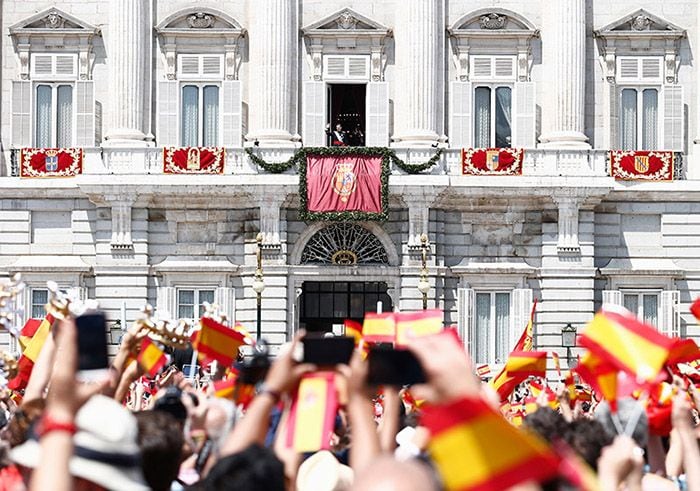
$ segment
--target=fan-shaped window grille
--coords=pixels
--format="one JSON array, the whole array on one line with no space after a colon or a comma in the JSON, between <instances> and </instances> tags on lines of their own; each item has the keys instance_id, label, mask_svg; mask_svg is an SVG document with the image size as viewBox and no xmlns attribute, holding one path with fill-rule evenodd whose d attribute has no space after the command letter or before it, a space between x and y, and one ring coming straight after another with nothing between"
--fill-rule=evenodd
<instances>
[{"instance_id":1,"label":"fan-shaped window grille","mask_svg":"<svg viewBox=\"0 0 700 491\"><path fill-rule=\"evenodd\" d=\"M301 259L301 264L328 264L345 265L368 264L388 264L389 260L386 250L378 238L367 229L359 225L348 223L336 223L322 229L312 236L304 248Z\"/></svg>"}]
</instances>

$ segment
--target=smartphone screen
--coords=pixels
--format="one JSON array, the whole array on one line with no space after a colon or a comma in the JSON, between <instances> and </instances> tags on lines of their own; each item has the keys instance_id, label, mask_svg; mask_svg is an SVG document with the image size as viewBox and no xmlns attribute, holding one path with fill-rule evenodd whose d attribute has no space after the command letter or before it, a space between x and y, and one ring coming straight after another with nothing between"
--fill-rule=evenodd
<instances>
[{"instance_id":1,"label":"smartphone screen","mask_svg":"<svg viewBox=\"0 0 700 491\"><path fill-rule=\"evenodd\" d=\"M191 379L195 378L196 374L197 374L199 369L199 365L185 364L183 366L183 373L186 378L190 378Z\"/></svg>"},{"instance_id":2,"label":"smartphone screen","mask_svg":"<svg viewBox=\"0 0 700 491\"><path fill-rule=\"evenodd\" d=\"M302 340L303 348L303 362L319 365L325 365L348 364L353 352L355 343L352 337L345 336L321 337L307 336Z\"/></svg>"},{"instance_id":3,"label":"smartphone screen","mask_svg":"<svg viewBox=\"0 0 700 491\"><path fill-rule=\"evenodd\" d=\"M411 385L425 382L426 380L422 367L413 353L407 350L398 350L382 348L375 348L369 351L368 361L369 365L368 382L371 385L387 385L398 386Z\"/></svg>"},{"instance_id":4,"label":"smartphone screen","mask_svg":"<svg viewBox=\"0 0 700 491\"><path fill-rule=\"evenodd\" d=\"M78 372L95 371L101 371L107 369L109 364L107 345L106 319L104 314L100 312L95 312L82 315L76 318L79 357L78 362Z\"/></svg>"}]
</instances>

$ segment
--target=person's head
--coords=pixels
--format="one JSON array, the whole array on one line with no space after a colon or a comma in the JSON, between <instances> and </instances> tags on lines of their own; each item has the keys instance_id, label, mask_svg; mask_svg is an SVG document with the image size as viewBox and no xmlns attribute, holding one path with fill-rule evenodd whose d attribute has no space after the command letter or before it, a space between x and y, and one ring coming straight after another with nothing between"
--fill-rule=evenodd
<instances>
[{"instance_id":1,"label":"person's head","mask_svg":"<svg viewBox=\"0 0 700 491\"><path fill-rule=\"evenodd\" d=\"M577 419L570 423L566 431L563 436L568 445L582 457L592 469L596 469L598 460L603 448L612 443L612 439L607 433L603 426L597 420L583 419Z\"/></svg>"},{"instance_id":2,"label":"person's head","mask_svg":"<svg viewBox=\"0 0 700 491\"><path fill-rule=\"evenodd\" d=\"M166 491L170 489L172 483L177 477L182 456L182 450L184 439L182 432L176 430L178 423L173 416L165 412L152 410L135 413L138 426L138 443L142 454L141 467L146 481L153 491Z\"/></svg>"},{"instance_id":3,"label":"person's head","mask_svg":"<svg viewBox=\"0 0 700 491\"><path fill-rule=\"evenodd\" d=\"M230 432L233 427L235 419L236 408L232 401L219 398L213 398L208 401L208 406L205 422L205 428L207 435L214 443L216 448L219 448Z\"/></svg>"},{"instance_id":4,"label":"person's head","mask_svg":"<svg viewBox=\"0 0 700 491\"><path fill-rule=\"evenodd\" d=\"M348 491L353 481L353 472L351 468L340 463L331 452L323 450L315 453L305 460L299 468L297 476L296 487L298 491Z\"/></svg>"},{"instance_id":5,"label":"person's head","mask_svg":"<svg viewBox=\"0 0 700 491\"><path fill-rule=\"evenodd\" d=\"M24 401L20 407L15 412L14 416L11 418L7 427L3 429L3 437L6 437L11 447L19 445L27 440L29 428L37 419L42 413L45 407L45 399L32 399L34 400Z\"/></svg>"},{"instance_id":6,"label":"person's head","mask_svg":"<svg viewBox=\"0 0 700 491\"><path fill-rule=\"evenodd\" d=\"M336 123L335 127L336 131L342 131L342 125L340 123Z\"/></svg>"},{"instance_id":7,"label":"person's head","mask_svg":"<svg viewBox=\"0 0 700 491\"><path fill-rule=\"evenodd\" d=\"M611 413L609 404L605 401L601 402L597 407L595 413L595 419L600 422L607 433L613 439L618 433L613 417L616 417L622 429L626 429L628 425L634 425L634 430L631 435L639 447L643 448L646 447L648 440L648 421L646 412L639 402L631 398L625 398L617 401L617 412L615 416Z\"/></svg>"},{"instance_id":8,"label":"person's head","mask_svg":"<svg viewBox=\"0 0 700 491\"><path fill-rule=\"evenodd\" d=\"M523 421L523 425L539 435L545 440L549 442L562 438L567 428L567 423L561 414L548 407L540 407L533 413L526 416Z\"/></svg>"},{"instance_id":9,"label":"person's head","mask_svg":"<svg viewBox=\"0 0 700 491\"><path fill-rule=\"evenodd\" d=\"M400 462L389 456L384 456L376 459L359 473L355 475L354 483L351 489L359 491L427 491L440 489L428 465L416 459Z\"/></svg>"},{"instance_id":10,"label":"person's head","mask_svg":"<svg viewBox=\"0 0 700 491\"><path fill-rule=\"evenodd\" d=\"M270 491L285 491L284 464L277 458L272 450L258 445L252 445L243 451L221 458L212 468L202 483L201 489L216 491L255 491L263 489Z\"/></svg>"}]
</instances>

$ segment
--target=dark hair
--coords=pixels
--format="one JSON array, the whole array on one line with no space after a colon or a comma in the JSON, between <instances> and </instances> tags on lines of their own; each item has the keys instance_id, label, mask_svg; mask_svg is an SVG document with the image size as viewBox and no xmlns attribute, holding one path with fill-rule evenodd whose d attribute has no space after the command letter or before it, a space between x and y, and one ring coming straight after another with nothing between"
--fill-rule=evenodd
<instances>
[{"instance_id":1,"label":"dark hair","mask_svg":"<svg viewBox=\"0 0 700 491\"><path fill-rule=\"evenodd\" d=\"M577 419L570 423L568 429L564 434L564 438L571 448L579 454L587 463L593 469L597 469L597 463L601 453L602 449L612 443L612 438L606 431L602 424L596 420L584 419Z\"/></svg>"},{"instance_id":2,"label":"dark hair","mask_svg":"<svg viewBox=\"0 0 700 491\"><path fill-rule=\"evenodd\" d=\"M184 439L182 432L175 430L179 425L173 416L165 412L152 410L134 413L138 424L138 442L142 456L141 464L144 477L150 488L155 491L166 491L170 489L173 481L177 478L182 455L182 450Z\"/></svg>"},{"instance_id":3,"label":"dark hair","mask_svg":"<svg viewBox=\"0 0 700 491\"><path fill-rule=\"evenodd\" d=\"M216 491L256 491L260 490L273 491L285 491L284 468L282 463L270 449L257 445L251 445L243 451L224 457L217 462L197 489Z\"/></svg>"},{"instance_id":4,"label":"dark hair","mask_svg":"<svg viewBox=\"0 0 700 491\"><path fill-rule=\"evenodd\" d=\"M153 408L155 411L167 413L172 416L181 424L183 424L187 417L187 411L181 399L182 395L182 390L174 386L170 386L166 390L164 394L155 401Z\"/></svg>"},{"instance_id":5,"label":"dark hair","mask_svg":"<svg viewBox=\"0 0 700 491\"><path fill-rule=\"evenodd\" d=\"M540 407L533 413L526 416L523 421L523 425L539 435L548 442L552 442L562 437L567 428L567 423L562 415L548 407Z\"/></svg>"}]
</instances>

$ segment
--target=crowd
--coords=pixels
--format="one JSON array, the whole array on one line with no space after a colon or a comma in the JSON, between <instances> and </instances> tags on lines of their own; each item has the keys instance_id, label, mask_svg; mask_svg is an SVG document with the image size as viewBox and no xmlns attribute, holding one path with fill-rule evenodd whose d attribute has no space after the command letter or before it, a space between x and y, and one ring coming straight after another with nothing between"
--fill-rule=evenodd
<instances>
[{"instance_id":1,"label":"crowd","mask_svg":"<svg viewBox=\"0 0 700 491\"><path fill-rule=\"evenodd\" d=\"M219 363L202 364L207 376L182 371L189 354L173 353L159 372L150 377L134 358L143 347L144 333L137 328L126 332L105 378L87 383L77 378L78 356L75 322L71 318L54 322L23 390L3 390L0 420L3 447L0 490L180 490L397 490L581 489L628 490L700 489L700 455L696 422L700 399L691 370L664 365L651 383L638 383L627 397L602 398L577 379L550 381L528 377L504 395L479 378L461 344L445 332L411 339L406 345L420 363L426 383L404 386L374 386L368 382L367 351L361 342L348 364L320 367L297 361L296 349L305 333L299 333L273 360L262 381L249 391L240 380L225 391L222 384L238 373L241 356L230 366ZM668 427L660 432L648 403L662 379L668 389ZM305 391L299 383L307 380L333 382L317 386L333 392ZM329 416L315 399L319 395L338 402Z\"/></svg>"}]
</instances>

